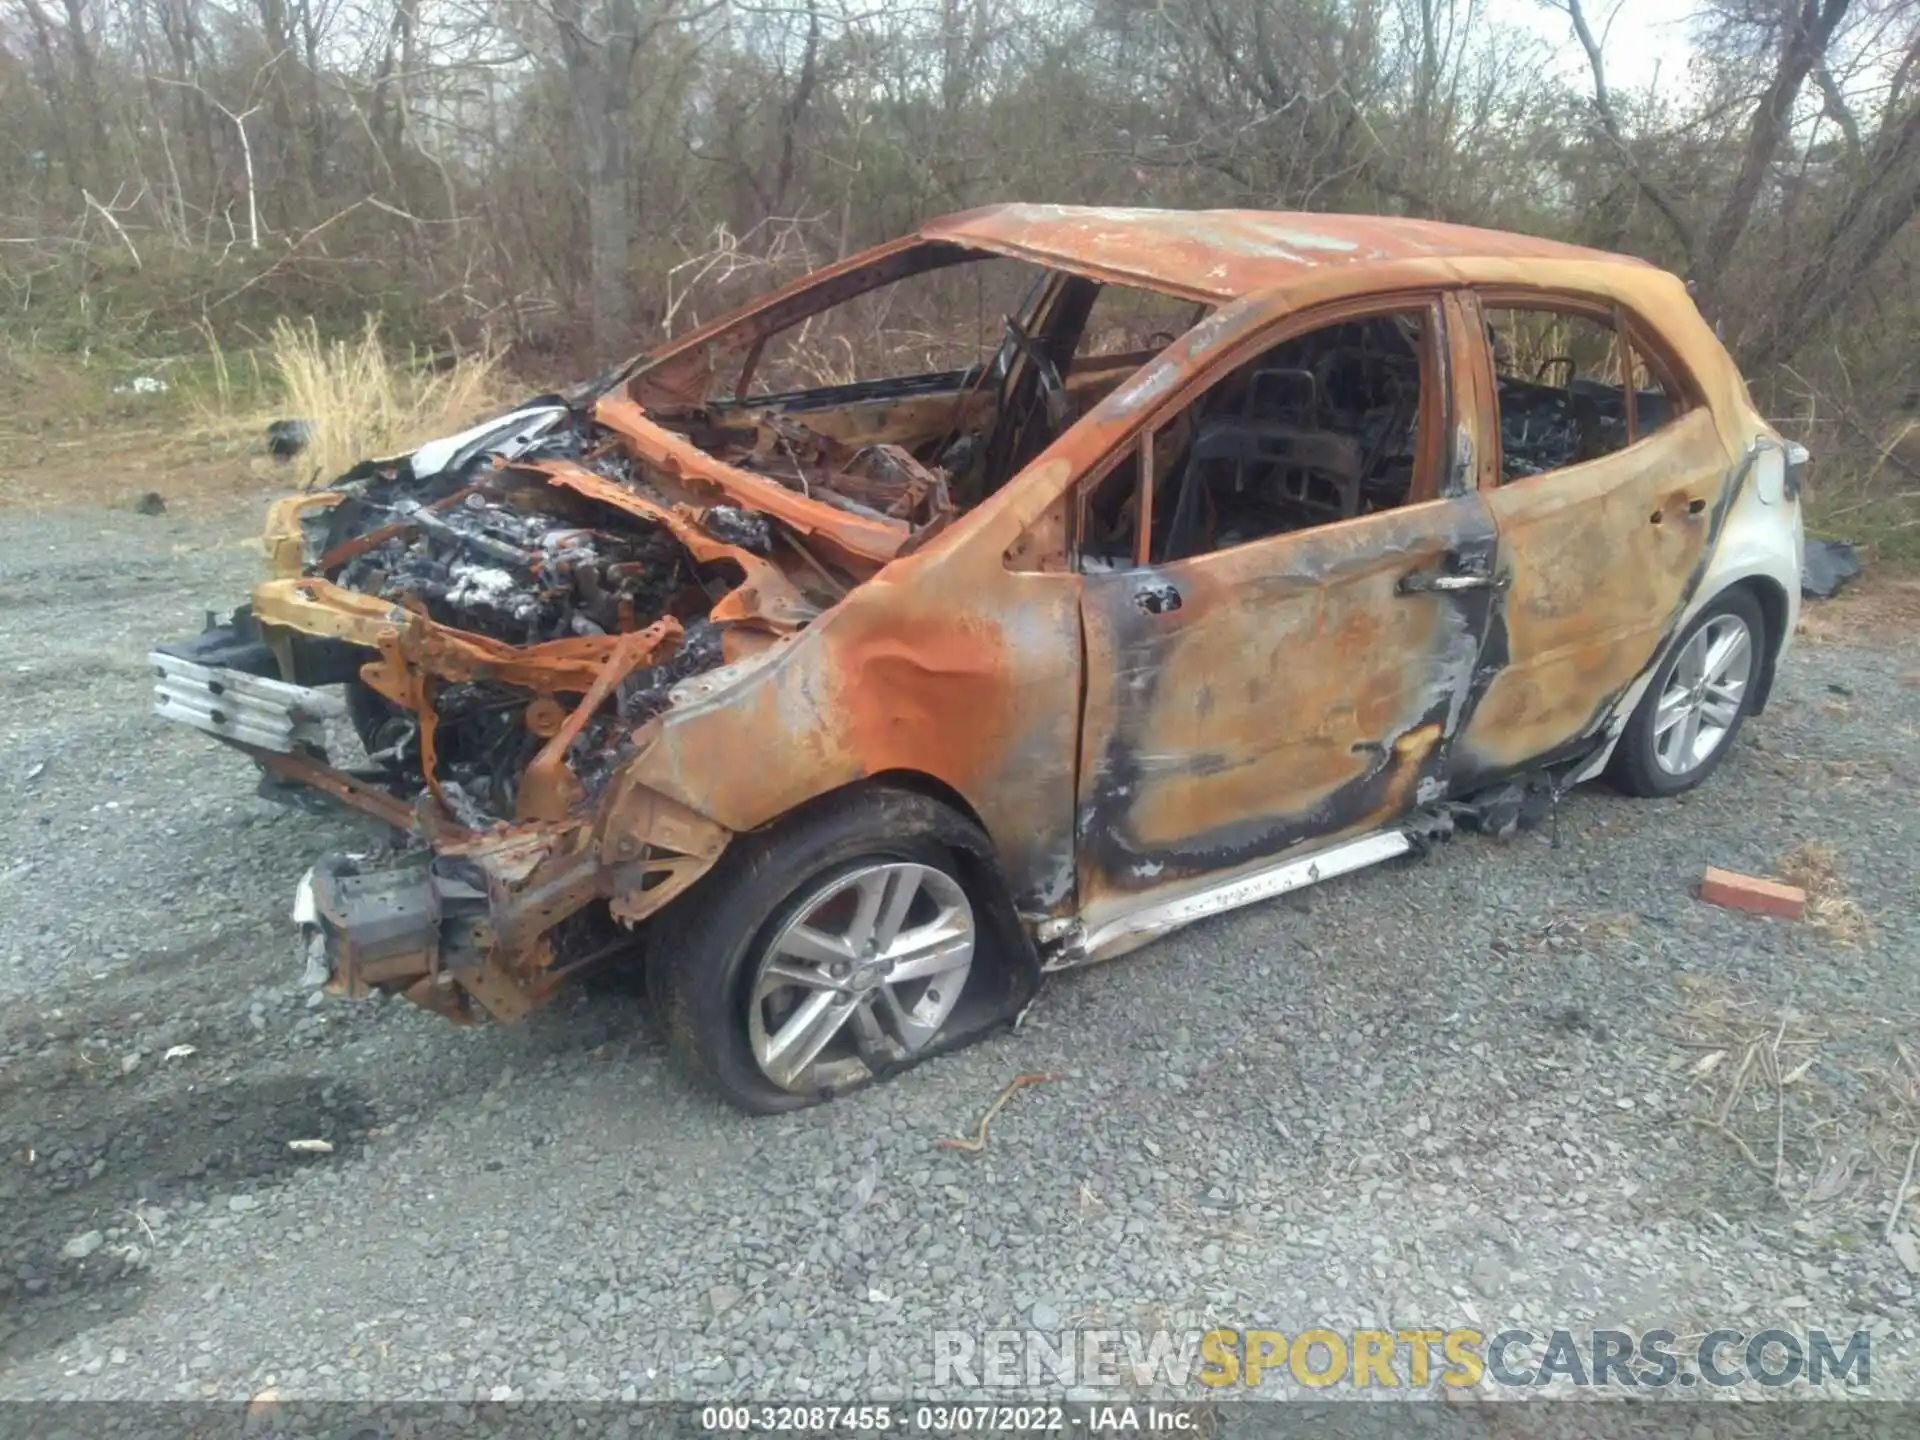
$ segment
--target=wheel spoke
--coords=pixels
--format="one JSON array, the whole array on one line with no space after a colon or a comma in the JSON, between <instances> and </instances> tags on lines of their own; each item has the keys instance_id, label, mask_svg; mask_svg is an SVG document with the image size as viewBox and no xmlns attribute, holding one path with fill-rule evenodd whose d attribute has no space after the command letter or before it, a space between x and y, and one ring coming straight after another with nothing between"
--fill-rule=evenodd
<instances>
[{"instance_id":1,"label":"wheel spoke","mask_svg":"<svg viewBox=\"0 0 1920 1440\"><path fill-rule=\"evenodd\" d=\"M781 938L778 949L781 955L816 965L829 965L850 961L857 957L845 938L826 934L803 923L794 923Z\"/></svg>"},{"instance_id":2,"label":"wheel spoke","mask_svg":"<svg viewBox=\"0 0 1920 1440\"><path fill-rule=\"evenodd\" d=\"M768 1072L782 1084L791 1085L821 1051L845 1023L852 1008L840 1003L840 997L830 992L819 991L810 995L769 1039L762 1062Z\"/></svg>"},{"instance_id":3,"label":"wheel spoke","mask_svg":"<svg viewBox=\"0 0 1920 1440\"><path fill-rule=\"evenodd\" d=\"M1684 649L1676 668L1676 676L1689 690L1702 679L1708 641L1704 632L1690 640Z\"/></svg>"},{"instance_id":4,"label":"wheel spoke","mask_svg":"<svg viewBox=\"0 0 1920 1440\"><path fill-rule=\"evenodd\" d=\"M1750 642L1748 633L1744 626L1736 624L1712 644L1704 663L1704 678L1710 683L1719 682L1731 676L1737 677L1743 684L1749 666Z\"/></svg>"},{"instance_id":5,"label":"wheel spoke","mask_svg":"<svg viewBox=\"0 0 1920 1440\"><path fill-rule=\"evenodd\" d=\"M1697 707L1689 707L1684 719L1676 728L1677 756L1682 768L1690 768L1693 761L1699 731L1700 715Z\"/></svg>"},{"instance_id":6,"label":"wheel spoke","mask_svg":"<svg viewBox=\"0 0 1920 1440\"><path fill-rule=\"evenodd\" d=\"M1689 693L1683 688L1668 689L1663 695L1656 713L1653 730L1656 737L1663 737L1678 723L1683 720L1691 705Z\"/></svg>"},{"instance_id":7,"label":"wheel spoke","mask_svg":"<svg viewBox=\"0 0 1920 1440\"><path fill-rule=\"evenodd\" d=\"M870 1069L876 1069L889 1058L885 1031L875 1011L874 997L870 995L854 1006L848 1026L859 1054L868 1064Z\"/></svg>"},{"instance_id":8,"label":"wheel spoke","mask_svg":"<svg viewBox=\"0 0 1920 1440\"><path fill-rule=\"evenodd\" d=\"M1675 707L1670 722L1657 741L1657 751L1662 764L1671 772L1678 773L1687 768L1686 758L1690 742L1689 727L1694 715L1694 709L1690 698Z\"/></svg>"},{"instance_id":9,"label":"wheel spoke","mask_svg":"<svg viewBox=\"0 0 1920 1440\"><path fill-rule=\"evenodd\" d=\"M845 933L844 942L849 948L850 953L858 957L863 955L874 938L877 924L892 878L892 871L879 870L860 877L856 887L858 899L855 914Z\"/></svg>"},{"instance_id":10,"label":"wheel spoke","mask_svg":"<svg viewBox=\"0 0 1920 1440\"><path fill-rule=\"evenodd\" d=\"M904 925L913 902L920 892L922 872L919 867L903 867L888 873L885 902L878 916L872 937L877 951L883 955L889 952Z\"/></svg>"},{"instance_id":11,"label":"wheel spoke","mask_svg":"<svg viewBox=\"0 0 1920 1440\"><path fill-rule=\"evenodd\" d=\"M763 971L755 998L763 998L780 989L797 986L810 990L839 990L842 986L818 968L781 958L775 958L769 962Z\"/></svg>"},{"instance_id":12,"label":"wheel spoke","mask_svg":"<svg viewBox=\"0 0 1920 1440\"><path fill-rule=\"evenodd\" d=\"M933 1038L943 1020L930 1022L917 1019L903 1007L893 986L888 984L881 987L878 994L902 1046L910 1053L919 1051Z\"/></svg>"},{"instance_id":13,"label":"wheel spoke","mask_svg":"<svg viewBox=\"0 0 1920 1440\"><path fill-rule=\"evenodd\" d=\"M934 924L909 932L895 948L896 959L887 976L888 984L928 978L970 964L974 940L969 930L954 924Z\"/></svg>"}]
</instances>

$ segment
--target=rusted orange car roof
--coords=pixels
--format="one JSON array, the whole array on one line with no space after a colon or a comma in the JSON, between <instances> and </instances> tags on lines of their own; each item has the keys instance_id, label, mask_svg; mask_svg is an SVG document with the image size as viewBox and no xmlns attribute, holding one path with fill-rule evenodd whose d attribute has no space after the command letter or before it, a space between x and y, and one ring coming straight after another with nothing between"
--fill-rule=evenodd
<instances>
[{"instance_id":1,"label":"rusted orange car roof","mask_svg":"<svg viewBox=\"0 0 1920 1440\"><path fill-rule=\"evenodd\" d=\"M923 225L920 234L1142 287L1222 301L1291 284L1313 272L1336 266L1375 266L1416 259L1509 259L1576 260L1642 267L1644 261L1514 233L1398 217L1234 210L1194 211L1008 203L943 217Z\"/></svg>"}]
</instances>

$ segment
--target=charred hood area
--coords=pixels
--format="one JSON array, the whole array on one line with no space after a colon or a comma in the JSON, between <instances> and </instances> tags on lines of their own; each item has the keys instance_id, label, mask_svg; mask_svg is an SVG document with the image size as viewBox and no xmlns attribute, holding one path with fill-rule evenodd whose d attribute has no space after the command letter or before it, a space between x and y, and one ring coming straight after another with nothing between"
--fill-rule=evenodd
<instances>
[{"instance_id":1,"label":"charred hood area","mask_svg":"<svg viewBox=\"0 0 1920 1440\"><path fill-rule=\"evenodd\" d=\"M730 414L693 406L656 417L623 399L587 404L535 401L447 456L431 447L399 460L362 462L300 510L300 576L291 582L296 615L256 611L257 619L314 635L336 630L312 611L372 613L356 596L380 601L387 617L406 616L412 637L393 654L347 639L352 659L335 668L346 683L348 713L369 757L371 782L402 801L430 793L452 821L469 830L551 815L551 802L527 803L523 779L558 736L564 753L551 756L573 779L559 792L572 804L595 795L629 749L633 730L666 708L681 681L756 653L807 623L883 565L952 517L944 476L898 445L846 446L772 410Z\"/></svg>"}]
</instances>

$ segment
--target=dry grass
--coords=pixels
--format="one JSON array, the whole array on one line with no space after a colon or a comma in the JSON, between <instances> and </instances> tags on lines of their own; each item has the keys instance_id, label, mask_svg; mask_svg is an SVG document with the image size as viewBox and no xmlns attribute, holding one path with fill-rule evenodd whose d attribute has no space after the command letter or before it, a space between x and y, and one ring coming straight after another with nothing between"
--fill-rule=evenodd
<instances>
[{"instance_id":1,"label":"dry grass","mask_svg":"<svg viewBox=\"0 0 1920 1440\"><path fill-rule=\"evenodd\" d=\"M1639 915L1632 912L1605 912L1555 915L1527 942L1533 950L1548 950L1569 944L1578 945L1627 941L1643 923Z\"/></svg>"},{"instance_id":2,"label":"dry grass","mask_svg":"<svg viewBox=\"0 0 1920 1440\"><path fill-rule=\"evenodd\" d=\"M363 458L402 453L430 439L458 431L500 407L513 393L498 350L487 346L444 361L384 346L378 320L370 318L353 339L325 341L312 321L275 324L268 345L257 351L227 351L208 329L202 355L174 357L164 371L170 389L152 397L114 393L112 383L149 368L127 360L88 366L0 346L0 438L15 463L0 476L0 505L44 510L76 505L129 506L147 491L159 492L169 507L256 506L260 497L330 479ZM266 454L266 426L280 418L306 418L315 424L314 440L293 464L275 464Z\"/></svg>"},{"instance_id":3,"label":"dry grass","mask_svg":"<svg viewBox=\"0 0 1920 1440\"><path fill-rule=\"evenodd\" d=\"M282 318L273 329L267 358L273 383L280 396L277 416L248 416L254 434L263 433L267 420L282 416L306 419L314 429L307 449L298 457L303 477L311 481L335 476L363 458L401 453L426 441L462 429L502 402L501 355L492 347L460 355L435 367L413 351L401 358L382 344L378 319L371 316L354 340L323 340L312 320L299 326Z\"/></svg>"},{"instance_id":4,"label":"dry grass","mask_svg":"<svg viewBox=\"0 0 1920 1440\"><path fill-rule=\"evenodd\" d=\"M1781 857L1776 867L1781 880L1806 890L1807 895L1806 922L1843 944L1858 945L1871 934L1871 926L1864 910L1847 894L1838 868L1837 855L1832 846L1822 841L1805 841Z\"/></svg>"},{"instance_id":5,"label":"dry grass","mask_svg":"<svg viewBox=\"0 0 1920 1440\"><path fill-rule=\"evenodd\" d=\"M1667 1032L1678 1047L1669 1062L1696 1098L1689 1123L1696 1132L1729 1146L1791 1211L1805 1214L1835 1207L1884 1218L1907 1181L1902 1172L1920 1122L1920 1063L1899 1037L1912 1018L1820 1001L1808 1007L1765 1001L1716 981L1691 976L1681 982L1678 1010Z\"/></svg>"},{"instance_id":6,"label":"dry grass","mask_svg":"<svg viewBox=\"0 0 1920 1440\"><path fill-rule=\"evenodd\" d=\"M1920 579L1869 569L1868 573L1829 601L1809 601L1802 609L1797 635L1814 643L1859 643L1864 639L1905 651L1916 649L1915 637L1920 634Z\"/></svg>"},{"instance_id":7,"label":"dry grass","mask_svg":"<svg viewBox=\"0 0 1920 1440\"><path fill-rule=\"evenodd\" d=\"M487 347L435 363L415 351L396 352L383 343L378 317L369 316L356 338L324 340L312 319L300 325L283 318L274 324L265 353L231 357L209 333L207 381L192 398L197 415L196 440L216 446L235 445L251 454L260 451L268 424L275 419L305 419L312 427L311 438L284 479L309 485L336 476L362 459L403 453L431 439L461 430L503 403L505 388L500 351Z\"/></svg>"}]
</instances>

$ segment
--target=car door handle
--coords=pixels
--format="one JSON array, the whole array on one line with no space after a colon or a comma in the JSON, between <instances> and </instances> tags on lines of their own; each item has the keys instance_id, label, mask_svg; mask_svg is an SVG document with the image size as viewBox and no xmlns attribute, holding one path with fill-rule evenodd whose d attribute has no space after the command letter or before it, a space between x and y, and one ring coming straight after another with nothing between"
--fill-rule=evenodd
<instances>
[{"instance_id":1,"label":"car door handle","mask_svg":"<svg viewBox=\"0 0 1920 1440\"><path fill-rule=\"evenodd\" d=\"M1162 581L1149 583L1136 588L1133 593L1133 601L1137 608L1150 615L1159 615L1179 610L1183 602L1180 591L1170 583Z\"/></svg>"},{"instance_id":2,"label":"car door handle","mask_svg":"<svg viewBox=\"0 0 1920 1440\"><path fill-rule=\"evenodd\" d=\"M1455 552L1449 552L1443 565L1432 569L1411 572L1401 577L1396 587L1398 593L1404 595L1455 592L1482 589L1504 589L1507 583L1504 577L1497 576L1482 562L1467 562Z\"/></svg>"},{"instance_id":3,"label":"car door handle","mask_svg":"<svg viewBox=\"0 0 1920 1440\"><path fill-rule=\"evenodd\" d=\"M1461 591L1491 588L1495 585L1493 577L1484 575L1456 574L1429 571L1410 574L1402 578L1398 588L1402 594Z\"/></svg>"}]
</instances>

